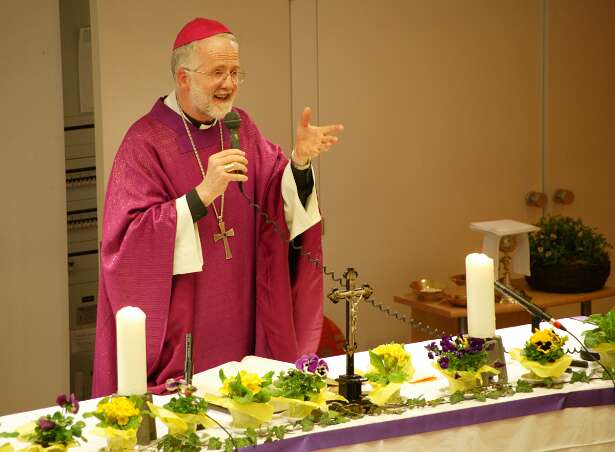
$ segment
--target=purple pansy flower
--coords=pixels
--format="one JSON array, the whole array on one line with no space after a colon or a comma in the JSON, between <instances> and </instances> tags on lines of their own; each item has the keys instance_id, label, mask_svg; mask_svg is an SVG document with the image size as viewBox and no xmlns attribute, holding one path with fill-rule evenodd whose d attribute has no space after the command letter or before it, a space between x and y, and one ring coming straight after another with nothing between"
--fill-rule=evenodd
<instances>
[{"instance_id":1,"label":"purple pansy flower","mask_svg":"<svg viewBox=\"0 0 615 452\"><path fill-rule=\"evenodd\" d=\"M179 381L175 379L171 378L166 380L165 385L165 389L169 392L174 392L178 389L179 385Z\"/></svg>"},{"instance_id":2,"label":"purple pansy flower","mask_svg":"<svg viewBox=\"0 0 615 452\"><path fill-rule=\"evenodd\" d=\"M428 358L430 359L434 359L434 355L431 351L429 352L428 353Z\"/></svg>"},{"instance_id":3,"label":"purple pansy flower","mask_svg":"<svg viewBox=\"0 0 615 452\"><path fill-rule=\"evenodd\" d=\"M56 404L61 407L65 407L63 406L66 405L68 401L68 398L66 394L60 394L56 399Z\"/></svg>"},{"instance_id":4,"label":"purple pansy flower","mask_svg":"<svg viewBox=\"0 0 615 452\"><path fill-rule=\"evenodd\" d=\"M76 414L79 410L79 401L73 392L72 394L71 392L68 402L69 402L68 406L66 406L67 411L68 411L73 414Z\"/></svg>"},{"instance_id":5,"label":"purple pansy flower","mask_svg":"<svg viewBox=\"0 0 615 452\"><path fill-rule=\"evenodd\" d=\"M53 429L56 427L56 423L44 417L41 417L38 422L38 424L39 428L43 431L48 431Z\"/></svg>"},{"instance_id":6,"label":"purple pansy flower","mask_svg":"<svg viewBox=\"0 0 615 452\"><path fill-rule=\"evenodd\" d=\"M447 369L449 366L449 361L448 357L444 356L439 359L438 363L442 369Z\"/></svg>"},{"instance_id":7,"label":"purple pansy flower","mask_svg":"<svg viewBox=\"0 0 615 452\"><path fill-rule=\"evenodd\" d=\"M304 372L306 372L319 375L319 376L323 377L327 375L329 369L327 364L324 360L319 358L316 354L311 353L306 355L301 356L295 363L296 368Z\"/></svg>"},{"instance_id":8,"label":"purple pansy flower","mask_svg":"<svg viewBox=\"0 0 615 452\"><path fill-rule=\"evenodd\" d=\"M74 393L71 393L70 396L63 394L59 395L56 399L56 404L67 411L73 414L77 413L79 409L79 402Z\"/></svg>"},{"instance_id":9,"label":"purple pansy flower","mask_svg":"<svg viewBox=\"0 0 615 452\"><path fill-rule=\"evenodd\" d=\"M480 338L470 338L469 344L469 348L472 353L476 353L482 351L484 343L484 340Z\"/></svg>"},{"instance_id":10,"label":"purple pansy flower","mask_svg":"<svg viewBox=\"0 0 615 452\"><path fill-rule=\"evenodd\" d=\"M304 372L314 372L318 364L318 356L312 353L306 355L302 355L295 363L296 368Z\"/></svg>"},{"instance_id":11,"label":"purple pansy flower","mask_svg":"<svg viewBox=\"0 0 615 452\"><path fill-rule=\"evenodd\" d=\"M319 359L317 367L315 373L318 375L323 378L327 375L329 370L328 365L324 359Z\"/></svg>"}]
</instances>

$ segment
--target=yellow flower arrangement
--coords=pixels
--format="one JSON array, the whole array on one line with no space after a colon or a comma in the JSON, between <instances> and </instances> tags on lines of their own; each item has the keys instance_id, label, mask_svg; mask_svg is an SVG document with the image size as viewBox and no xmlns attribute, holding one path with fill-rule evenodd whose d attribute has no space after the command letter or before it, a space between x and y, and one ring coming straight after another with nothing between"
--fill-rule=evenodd
<instances>
[{"instance_id":1,"label":"yellow flower arrangement","mask_svg":"<svg viewBox=\"0 0 615 452\"><path fill-rule=\"evenodd\" d=\"M241 370L238 375L240 381L243 386L253 394L258 394L262 390L263 380L259 375L245 371L246 370ZM229 396L232 393L231 384L237 380L235 380L228 378L224 382L220 392L225 395Z\"/></svg>"},{"instance_id":2,"label":"yellow flower arrangement","mask_svg":"<svg viewBox=\"0 0 615 452\"><path fill-rule=\"evenodd\" d=\"M100 421L93 430L94 434L107 438L107 448L112 451L134 450L137 440L136 434L142 420L141 409L143 403L142 399L137 396L111 396L103 398L98 404L95 412L84 413L84 417L95 417Z\"/></svg>"},{"instance_id":3,"label":"yellow flower arrangement","mask_svg":"<svg viewBox=\"0 0 615 452\"><path fill-rule=\"evenodd\" d=\"M394 343L389 343L380 345L369 351L370 363L371 365L369 370L365 375L373 389L368 396L371 402L377 405L383 405L389 403L398 402L400 399L400 390L402 383L410 379L414 373L414 369L411 363L411 357L402 344Z\"/></svg>"},{"instance_id":4,"label":"yellow flower arrangement","mask_svg":"<svg viewBox=\"0 0 615 452\"><path fill-rule=\"evenodd\" d=\"M221 368L219 376L223 384L219 390L222 396L206 394L204 400L219 406L229 409L233 418L232 426L240 428L257 427L264 423L270 422L273 414L273 408L270 403L271 395L269 388L272 383L273 372L269 372L262 377L256 374L242 370L233 377L227 377Z\"/></svg>"},{"instance_id":5,"label":"yellow flower arrangement","mask_svg":"<svg viewBox=\"0 0 615 452\"><path fill-rule=\"evenodd\" d=\"M512 349L510 352L511 357L519 362L531 372L529 378L557 378L561 376L573 359L564 352L563 347L568 338L567 336L559 336L551 329L536 330L525 344L524 349Z\"/></svg>"},{"instance_id":6,"label":"yellow flower arrangement","mask_svg":"<svg viewBox=\"0 0 615 452\"><path fill-rule=\"evenodd\" d=\"M393 343L383 344L378 346L372 350L375 354L382 356L384 360L385 368L392 369L398 368L403 370L410 361L410 357L401 344Z\"/></svg>"},{"instance_id":7,"label":"yellow flower arrangement","mask_svg":"<svg viewBox=\"0 0 615 452\"><path fill-rule=\"evenodd\" d=\"M127 425L131 417L137 416L141 413L127 397L114 397L106 402L98 404L96 412L103 415L109 424L116 424L121 427L123 427Z\"/></svg>"}]
</instances>

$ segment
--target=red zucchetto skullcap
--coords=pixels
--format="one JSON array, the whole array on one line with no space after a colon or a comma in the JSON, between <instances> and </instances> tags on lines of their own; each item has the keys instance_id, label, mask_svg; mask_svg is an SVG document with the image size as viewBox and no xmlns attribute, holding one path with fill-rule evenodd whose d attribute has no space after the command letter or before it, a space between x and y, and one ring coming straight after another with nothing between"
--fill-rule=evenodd
<instances>
[{"instance_id":1,"label":"red zucchetto skullcap","mask_svg":"<svg viewBox=\"0 0 615 452\"><path fill-rule=\"evenodd\" d=\"M232 33L225 25L215 20L203 18L196 18L185 25L180 31L177 36L173 46L173 50L197 40L201 40L214 35L222 33Z\"/></svg>"}]
</instances>

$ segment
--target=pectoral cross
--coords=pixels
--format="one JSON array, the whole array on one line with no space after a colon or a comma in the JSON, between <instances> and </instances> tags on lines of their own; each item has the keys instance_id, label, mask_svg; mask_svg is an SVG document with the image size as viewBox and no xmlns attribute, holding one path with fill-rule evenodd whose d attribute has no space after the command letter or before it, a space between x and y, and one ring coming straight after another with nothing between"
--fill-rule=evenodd
<instances>
[{"instance_id":1,"label":"pectoral cross","mask_svg":"<svg viewBox=\"0 0 615 452\"><path fill-rule=\"evenodd\" d=\"M232 255L228 241L228 237L232 237L235 235L233 228L226 230L224 221L220 219L218 221L218 225L220 232L219 234L214 234L214 241L216 242L223 239L223 243L225 251L225 256L226 260L232 259Z\"/></svg>"}]
</instances>

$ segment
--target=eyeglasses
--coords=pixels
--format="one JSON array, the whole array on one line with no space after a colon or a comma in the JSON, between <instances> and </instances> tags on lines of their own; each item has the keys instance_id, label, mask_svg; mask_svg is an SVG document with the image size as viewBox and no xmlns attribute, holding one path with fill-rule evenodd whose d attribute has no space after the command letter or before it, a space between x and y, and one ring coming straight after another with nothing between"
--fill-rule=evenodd
<instances>
[{"instance_id":1,"label":"eyeglasses","mask_svg":"<svg viewBox=\"0 0 615 452\"><path fill-rule=\"evenodd\" d=\"M214 70L210 72L205 72L184 68L186 71L196 73L203 75L208 78L211 82L215 84L219 84L224 83L229 76L230 76L232 82L236 85L242 84L245 80L246 74L247 73L234 70L230 72L219 69Z\"/></svg>"}]
</instances>

